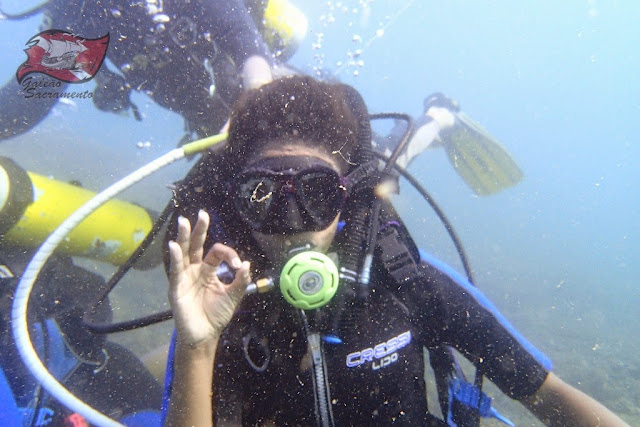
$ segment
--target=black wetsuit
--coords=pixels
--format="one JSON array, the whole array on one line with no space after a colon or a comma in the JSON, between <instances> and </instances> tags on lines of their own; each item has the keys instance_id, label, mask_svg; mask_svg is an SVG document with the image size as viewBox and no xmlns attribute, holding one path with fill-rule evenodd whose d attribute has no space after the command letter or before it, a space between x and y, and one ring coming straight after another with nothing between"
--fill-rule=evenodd
<instances>
[{"instance_id":1,"label":"black wetsuit","mask_svg":"<svg viewBox=\"0 0 640 427\"><path fill-rule=\"evenodd\" d=\"M322 351L325 376L329 392L325 397L336 425L387 425L393 423L412 425L426 425L442 423L428 414L424 373L423 348L444 345L453 347L472 360L480 360L481 371L510 397L518 399L533 394L546 378L551 362L516 333L477 291L445 267L423 261L418 268L418 275L399 284L378 265L373 275L370 293L365 303L343 306L338 326L330 321L321 323L329 326L314 327L314 313L309 311L310 330L323 336ZM307 355L307 333L301 313L287 304L278 291L262 296L246 297L221 339L216 357L214 376L214 405L218 422L237 421L241 413L243 425L258 425L270 419L277 425L309 425L318 423L316 408L324 404L318 398L316 368Z\"/></svg>"},{"instance_id":2,"label":"black wetsuit","mask_svg":"<svg viewBox=\"0 0 640 427\"><path fill-rule=\"evenodd\" d=\"M147 94L158 104L183 116L191 130L202 136L217 133L226 120L231 107L240 91L239 68L247 57L254 55L269 57L269 51L261 37L249 11L242 0L198 1L163 0L163 10L151 10L151 2L121 0L105 1L53 0L44 8L48 27L69 31L87 39L99 38L109 33L110 37L107 58L117 67L124 78L109 72L104 64L96 76L98 87L93 100L100 108L118 111L129 107L129 90L136 90ZM45 117L56 102L56 98L26 99L14 77L0 90L0 139L9 138L29 130ZM210 86L214 83L204 61L215 71L216 96L210 96ZM49 77L33 74L36 79ZM65 91L64 85L58 91ZM66 90L77 89L70 86Z\"/></svg>"}]
</instances>

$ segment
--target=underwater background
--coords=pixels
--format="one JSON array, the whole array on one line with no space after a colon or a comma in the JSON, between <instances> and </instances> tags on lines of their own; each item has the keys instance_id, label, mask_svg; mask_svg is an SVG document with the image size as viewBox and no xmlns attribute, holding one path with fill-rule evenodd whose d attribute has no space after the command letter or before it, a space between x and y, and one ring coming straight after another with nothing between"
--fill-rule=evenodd
<instances>
[{"instance_id":1,"label":"underwater background","mask_svg":"<svg viewBox=\"0 0 640 427\"><path fill-rule=\"evenodd\" d=\"M361 0L329 1L294 1L309 19L309 33L290 64L308 73L323 72L359 89L372 112L405 112L415 117L422 113L422 101L432 92L442 92L458 101L462 109L500 141L525 172L522 182L493 196L476 196L456 174L442 148L424 152L409 168L434 197L451 221L465 247L479 287L523 335L553 360L557 375L604 403L632 425L640 425L640 214L640 62L639 1L446 1ZM25 169L64 181L77 180L86 188L97 191L175 147L184 133L182 118L157 106L144 94L134 93L132 100L140 107L144 120L97 111L90 99L58 104L48 118L29 133L0 143L0 155L11 157ZM394 201L420 246L461 269L456 253L441 224L405 181ZM133 271L113 293L116 320L167 309L165 272L159 267L151 271ZM4 82L15 77L16 68L25 60L25 43L38 32L41 15L18 22L0 21L0 75ZM125 192L121 197L159 213L172 195L167 185L183 176L192 163L182 160ZM171 321L141 330L111 336L142 356L167 343L171 330ZM501 412L519 425L541 425L521 407L487 386ZM112 266L78 258L77 263L107 275L116 269ZM6 11L20 11L40 2L2 1Z\"/></svg>"}]
</instances>

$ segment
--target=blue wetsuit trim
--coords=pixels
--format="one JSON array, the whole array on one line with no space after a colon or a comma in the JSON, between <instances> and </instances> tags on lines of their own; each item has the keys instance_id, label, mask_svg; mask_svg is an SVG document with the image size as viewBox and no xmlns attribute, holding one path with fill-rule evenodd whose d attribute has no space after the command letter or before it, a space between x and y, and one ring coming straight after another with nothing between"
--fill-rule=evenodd
<instances>
[{"instance_id":1,"label":"blue wetsuit trim","mask_svg":"<svg viewBox=\"0 0 640 427\"><path fill-rule=\"evenodd\" d=\"M487 310L491 312L494 316L531 355L548 371L552 371L552 362L547 356L536 348L518 332L498 310L488 298L483 294L465 277L453 268L422 249L419 249L421 260L429 264L448 276L456 283L462 287Z\"/></svg>"},{"instance_id":2,"label":"blue wetsuit trim","mask_svg":"<svg viewBox=\"0 0 640 427\"><path fill-rule=\"evenodd\" d=\"M172 389L172 384L174 373L174 363L175 353L176 337L176 333L175 328L171 338L168 354L167 365L166 369L164 385L161 408L161 425L164 425L166 420Z\"/></svg>"},{"instance_id":3,"label":"blue wetsuit trim","mask_svg":"<svg viewBox=\"0 0 640 427\"><path fill-rule=\"evenodd\" d=\"M23 419L26 418L29 411L28 408L20 408L15 401L12 390L8 382L1 366L0 367L0 411L3 415L3 421L9 425L23 425Z\"/></svg>"}]
</instances>

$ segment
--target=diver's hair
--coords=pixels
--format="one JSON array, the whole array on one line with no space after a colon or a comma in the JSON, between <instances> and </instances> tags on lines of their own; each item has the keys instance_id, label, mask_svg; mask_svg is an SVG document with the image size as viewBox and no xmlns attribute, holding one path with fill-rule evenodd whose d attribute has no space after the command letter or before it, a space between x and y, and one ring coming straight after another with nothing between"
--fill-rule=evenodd
<instances>
[{"instance_id":1,"label":"diver's hair","mask_svg":"<svg viewBox=\"0 0 640 427\"><path fill-rule=\"evenodd\" d=\"M346 98L344 85L321 82L307 76L293 76L276 80L257 89L244 93L234 106L230 122L229 135L225 155L232 174L268 144L279 143L300 143L314 147L336 156L342 172L346 173L353 166L358 144L357 138L359 123L353 114Z\"/></svg>"},{"instance_id":2,"label":"diver's hair","mask_svg":"<svg viewBox=\"0 0 640 427\"><path fill-rule=\"evenodd\" d=\"M175 190L174 202L176 209L165 236L165 248L169 239L175 239L177 232L177 215L187 217L194 225L200 208L205 209L212 217L205 247L211 247L214 242L222 242L235 248L242 256L250 259L255 273L264 272L268 264L267 258L260 256L260 251L250 229L235 212L234 204L230 202L230 184L238 171L255 155L268 144L293 142L297 144L307 144L331 154L335 152L336 159L343 174L370 160L368 153L371 149L371 133L367 110L363 100L356 90L347 85L319 82L310 77L295 76L280 79L243 94L234 107L226 146L210 150L193 168ZM345 206L345 218L358 217L360 211L354 207L352 201L348 200ZM169 255L165 249L164 261L168 273ZM355 191L361 196L353 199L363 202L363 192ZM357 247L362 237L349 247ZM348 235L359 235L350 231Z\"/></svg>"}]
</instances>

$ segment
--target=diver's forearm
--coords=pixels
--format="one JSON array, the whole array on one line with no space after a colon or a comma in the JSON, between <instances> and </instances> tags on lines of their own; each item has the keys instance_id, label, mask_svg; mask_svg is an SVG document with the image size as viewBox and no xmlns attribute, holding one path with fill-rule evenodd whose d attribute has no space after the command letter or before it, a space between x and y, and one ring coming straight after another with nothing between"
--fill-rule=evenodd
<instances>
[{"instance_id":1,"label":"diver's forearm","mask_svg":"<svg viewBox=\"0 0 640 427\"><path fill-rule=\"evenodd\" d=\"M586 426L629 426L625 422L599 402L575 388L565 383L551 372L538 392L532 396L523 400L522 403L544 423L553 426L575 425Z\"/></svg>"},{"instance_id":2,"label":"diver's forearm","mask_svg":"<svg viewBox=\"0 0 640 427\"><path fill-rule=\"evenodd\" d=\"M173 384L166 426L213 426L212 392L213 366L218 339L216 338L206 343L195 346L191 346L187 344L181 344L178 339L175 352Z\"/></svg>"}]
</instances>

